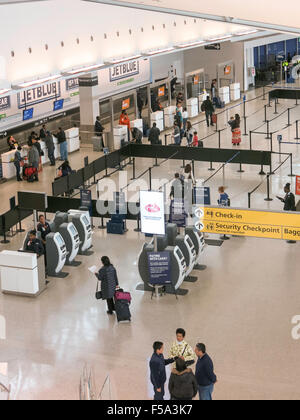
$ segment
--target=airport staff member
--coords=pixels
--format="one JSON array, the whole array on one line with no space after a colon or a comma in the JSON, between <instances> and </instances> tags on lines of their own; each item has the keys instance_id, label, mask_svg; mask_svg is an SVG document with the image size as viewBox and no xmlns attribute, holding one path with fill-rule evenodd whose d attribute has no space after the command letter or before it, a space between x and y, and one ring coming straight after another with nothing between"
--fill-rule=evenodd
<instances>
[{"instance_id":1,"label":"airport staff member","mask_svg":"<svg viewBox=\"0 0 300 420\"><path fill-rule=\"evenodd\" d=\"M37 240L36 234L37 234L36 230L31 230L29 236L29 240L26 245L26 251L29 251L35 253L39 256L44 255L44 248L42 243L38 238Z\"/></svg>"},{"instance_id":2,"label":"airport staff member","mask_svg":"<svg viewBox=\"0 0 300 420\"><path fill-rule=\"evenodd\" d=\"M285 196L285 198L282 198L277 196L278 199L284 203L284 211L296 211L295 197L293 193L291 191L291 184L289 183L288 182L284 188Z\"/></svg>"},{"instance_id":3,"label":"airport staff member","mask_svg":"<svg viewBox=\"0 0 300 420\"><path fill-rule=\"evenodd\" d=\"M164 386L167 378L166 375L166 366L174 362L178 358L164 359L163 355L164 347L163 342L155 342L153 345L154 352L151 358L150 363L150 378L154 388L154 400L159 401L164 400L164 393L165 395Z\"/></svg>"},{"instance_id":4,"label":"airport staff member","mask_svg":"<svg viewBox=\"0 0 300 420\"><path fill-rule=\"evenodd\" d=\"M104 147L103 136L104 128L102 124L101 123L99 115L98 117L97 115L96 120L94 130L97 137L101 137L101 144L102 150Z\"/></svg>"},{"instance_id":5,"label":"airport staff member","mask_svg":"<svg viewBox=\"0 0 300 420\"><path fill-rule=\"evenodd\" d=\"M37 232L38 230L41 234L42 241L45 246L46 243L46 237L50 232L51 234L51 229L49 224L46 220L44 215L40 215L39 218L39 223L37 226Z\"/></svg>"}]
</instances>

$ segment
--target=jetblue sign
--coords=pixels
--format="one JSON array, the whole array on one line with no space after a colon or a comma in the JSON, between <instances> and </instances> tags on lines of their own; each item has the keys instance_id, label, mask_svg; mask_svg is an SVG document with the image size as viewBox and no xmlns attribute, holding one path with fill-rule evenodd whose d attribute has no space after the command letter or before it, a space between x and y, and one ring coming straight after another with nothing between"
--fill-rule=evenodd
<instances>
[{"instance_id":1,"label":"jetblue sign","mask_svg":"<svg viewBox=\"0 0 300 420\"><path fill-rule=\"evenodd\" d=\"M74 90L79 88L79 78L77 77L69 79L66 80L66 90L69 91Z\"/></svg>"},{"instance_id":2,"label":"jetblue sign","mask_svg":"<svg viewBox=\"0 0 300 420\"><path fill-rule=\"evenodd\" d=\"M110 71L110 80L111 82L131 77L131 76L138 75L139 73L139 62L140 61L137 60L133 61L117 65L109 69Z\"/></svg>"},{"instance_id":3,"label":"jetblue sign","mask_svg":"<svg viewBox=\"0 0 300 420\"><path fill-rule=\"evenodd\" d=\"M2 111L10 108L11 106L10 96L6 96L4 97L0 97L0 111Z\"/></svg>"},{"instance_id":4,"label":"jetblue sign","mask_svg":"<svg viewBox=\"0 0 300 420\"><path fill-rule=\"evenodd\" d=\"M61 87L60 82L50 82L52 83L45 84L39 87L31 88L18 94L18 108L20 109L38 104L44 102L59 98L61 95Z\"/></svg>"}]
</instances>

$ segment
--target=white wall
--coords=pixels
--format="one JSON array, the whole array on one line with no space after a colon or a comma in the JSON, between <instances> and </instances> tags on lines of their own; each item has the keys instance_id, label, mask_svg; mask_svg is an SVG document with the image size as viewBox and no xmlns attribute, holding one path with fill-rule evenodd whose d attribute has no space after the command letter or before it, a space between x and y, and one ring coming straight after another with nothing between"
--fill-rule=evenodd
<instances>
[{"instance_id":1,"label":"white wall","mask_svg":"<svg viewBox=\"0 0 300 420\"><path fill-rule=\"evenodd\" d=\"M184 56L183 52L176 52L178 53L173 53L152 58L152 69L153 81L164 78L171 77L172 75L172 68L175 73L176 69L176 76L180 79L182 79L184 74Z\"/></svg>"}]
</instances>

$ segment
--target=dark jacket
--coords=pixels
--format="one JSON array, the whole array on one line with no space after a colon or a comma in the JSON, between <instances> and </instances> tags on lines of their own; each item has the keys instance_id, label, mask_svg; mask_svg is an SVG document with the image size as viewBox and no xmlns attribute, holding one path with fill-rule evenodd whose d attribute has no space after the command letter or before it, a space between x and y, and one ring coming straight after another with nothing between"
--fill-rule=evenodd
<instances>
[{"instance_id":1,"label":"dark jacket","mask_svg":"<svg viewBox=\"0 0 300 420\"><path fill-rule=\"evenodd\" d=\"M149 136L149 143L150 141L151 145L160 144L160 138L159 140L160 132L160 131L158 127L153 127L150 129Z\"/></svg>"},{"instance_id":2,"label":"dark jacket","mask_svg":"<svg viewBox=\"0 0 300 420\"><path fill-rule=\"evenodd\" d=\"M46 136L44 140L47 148L50 153L53 153L55 149L55 144L54 146L53 138L51 134L50 134Z\"/></svg>"},{"instance_id":3,"label":"dark jacket","mask_svg":"<svg viewBox=\"0 0 300 420\"><path fill-rule=\"evenodd\" d=\"M216 383L217 379L216 375L214 373L214 368L213 363L210 357L206 354L201 358L199 356L196 366L196 370L195 374L197 382L199 386L208 386L213 384Z\"/></svg>"},{"instance_id":4,"label":"dark jacket","mask_svg":"<svg viewBox=\"0 0 300 420\"><path fill-rule=\"evenodd\" d=\"M29 151L28 154L28 159L29 165L34 167L37 168L38 168L39 164L39 159L40 157L38 151L36 147L32 146Z\"/></svg>"},{"instance_id":5,"label":"dark jacket","mask_svg":"<svg viewBox=\"0 0 300 420\"><path fill-rule=\"evenodd\" d=\"M39 136L41 140L44 140L47 134L45 129L43 127L40 131L40 135Z\"/></svg>"},{"instance_id":6,"label":"dark jacket","mask_svg":"<svg viewBox=\"0 0 300 420\"><path fill-rule=\"evenodd\" d=\"M66 135L64 131L59 131L57 134L57 139L59 144L64 143L66 140Z\"/></svg>"},{"instance_id":7,"label":"dark jacket","mask_svg":"<svg viewBox=\"0 0 300 420\"><path fill-rule=\"evenodd\" d=\"M173 369L169 382L169 391L172 398L183 400L188 400L194 398L197 394L198 388L196 379L191 369L187 369L183 372L179 372L175 369Z\"/></svg>"},{"instance_id":8,"label":"dark jacket","mask_svg":"<svg viewBox=\"0 0 300 420\"><path fill-rule=\"evenodd\" d=\"M33 144L33 148L34 146L37 150L39 154L39 156L42 156L42 151L40 143L38 141L34 143Z\"/></svg>"},{"instance_id":9,"label":"dark jacket","mask_svg":"<svg viewBox=\"0 0 300 420\"><path fill-rule=\"evenodd\" d=\"M17 150L15 153L14 158L14 163L18 165L23 159L21 155L20 151Z\"/></svg>"},{"instance_id":10,"label":"dark jacket","mask_svg":"<svg viewBox=\"0 0 300 420\"><path fill-rule=\"evenodd\" d=\"M136 143L140 144L142 143L143 135L142 130L141 132L138 128L134 128L132 131L133 138L136 140Z\"/></svg>"},{"instance_id":11,"label":"dark jacket","mask_svg":"<svg viewBox=\"0 0 300 420\"><path fill-rule=\"evenodd\" d=\"M42 243L39 239L35 239L32 241L28 241L26 245L26 251L34 252L35 253L39 256L43 255L44 253L44 248Z\"/></svg>"},{"instance_id":12,"label":"dark jacket","mask_svg":"<svg viewBox=\"0 0 300 420\"><path fill-rule=\"evenodd\" d=\"M165 366L166 366L174 362L174 359L164 359L164 358L163 354L159 355L157 353L153 353L152 357L151 358L149 366L150 366L150 376L151 382L154 386L156 390L160 388L165 384L166 380L166 371Z\"/></svg>"},{"instance_id":13,"label":"dark jacket","mask_svg":"<svg viewBox=\"0 0 300 420\"><path fill-rule=\"evenodd\" d=\"M289 192L291 193L286 194L285 198L284 199L284 211L296 211L295 197L293 193Z\"/></svg>"},{"instance_id":14,"label":"dark jacket","mask_svg":"<svg viewBox=\"0 0 300 420\"><path fill-rule=\"evenodd\" d=\"M108 299L112 299L114 296L116 288L119 285L116 270L113 265L109 265L111 266L105 266L100 269L97 277L100 282L101 280L101 286L102 298L103 300Z\"/></svg>"},{"instance_id":15,"label":"dark jacket","mask_svg":"<svg viewBox=\"0 0 300 420\"><path fill-rule=\"evenodd\" d=\"M211 100L207 99L203 102L203 103L201 107L202 112L205 112L207 114L213 114L214 112L214 106Z\"/></svg>"},{"instance_id":16,"label":"dark jacket","mask_svg":"<svg viewBox=\"0 0 300 420\"><path fill-rule=\"evenodd\" d=\"M101 136L102 135L104 131L104 127L102 125L100 121L96 120L95 125L95 126L94 130L97 136Z\"/></svg>"},{"instance_id":17,"label":"dark jacket","mask_svg":"<svg viewBox=\"0 0 300 420\"><path fill-rule=\"evenodd\" d=\"M50 232L51 234L51 229L49 223L46 222L44 227L40 222L37 226L37 232L38 230L41 234L42 240L45 241L46 241L46 237Z\"/></svg>"}]
</instances>

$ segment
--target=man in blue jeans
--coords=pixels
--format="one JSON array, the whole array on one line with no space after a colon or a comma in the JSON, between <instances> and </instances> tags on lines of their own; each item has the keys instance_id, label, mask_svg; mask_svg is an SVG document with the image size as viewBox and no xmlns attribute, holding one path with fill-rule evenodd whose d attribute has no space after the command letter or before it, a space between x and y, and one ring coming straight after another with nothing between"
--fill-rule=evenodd
<instances>
[{"instance_id":1,"label":"man in blue jeans","mask_svg":"<svg viewBox=\"0 0 300 420\"><path fill-rule=\"evenodd\" d=\"M60 159L61 161L65 161L68 160L68 146L65 132L63 130L60 126L59 129L59 130L56 136L60 147Z\"/></svg>"},{"instance_id":2,"label":"man in blue jeans","mask_svg":"<svg viewBox=\"0 0 300 420\"><path fill-rule=\"evenodd\" d=\"M214 389L214 385L217 381L217 378L214 372L214 368L213 363L210 357L206 353L206 346L202 343L196 345L195 352L198 358L195 375L198 385L199 395L199 399L202 401L212 400L212 396Z\"/></svg>"},{"instance_id":3,"label":"man in blue jeans","mask_svg":"<svg viewBox=\"0 0 300 420\"><path fill-rule=\"evenodd\" d=\"M166 380L166 370L165 366L170 364L174 362L175 358L168 359L164 359L163 353L164 347L162 342L155 342L153 345L154 352L150 361L150 372L151 378L150 378L154 388L154 400L161 401L159 400L164 400L164 393L165 395L164 387Z\"/></svg>"}]
</instances>

